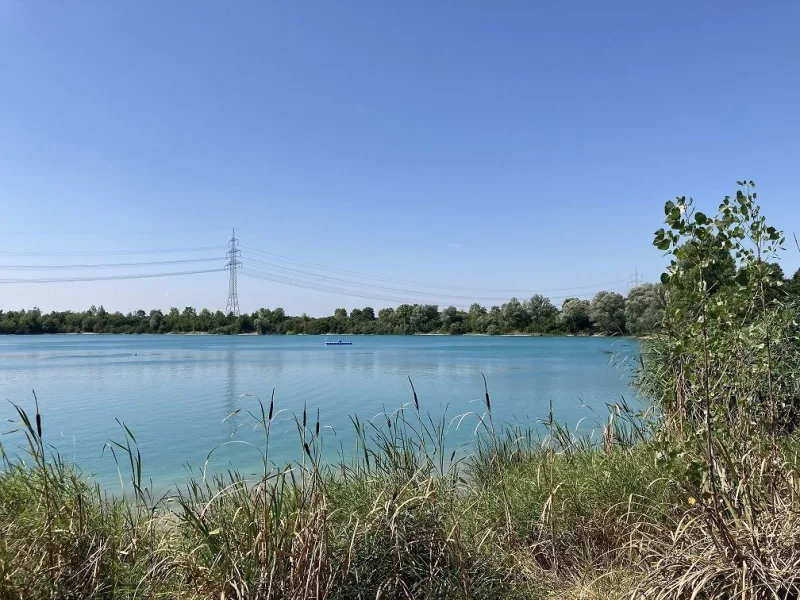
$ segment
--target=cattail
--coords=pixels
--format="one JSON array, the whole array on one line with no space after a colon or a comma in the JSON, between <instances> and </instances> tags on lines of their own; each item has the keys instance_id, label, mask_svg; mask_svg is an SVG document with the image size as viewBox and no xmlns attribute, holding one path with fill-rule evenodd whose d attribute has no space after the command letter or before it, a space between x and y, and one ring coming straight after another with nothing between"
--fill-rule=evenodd
<instances>
[{"instance_id":1,"label":"cattail","mask_svg":"<svg viewBox=\"0 0 800 600\"><path fill-rule=\"evenodd\" d=\"M319 406L317 412L317 417L315 429L315 436L319 436L320 428Z\"/></svg>"},{"instance_id":2,"label":"cattail","mask_svg":"<svg viewBox=\"0 0 800 600\"><path fill-rule=\"evenodd\" d=\"M273 389L270 402L268 420L271 421L273 417L274 411L274 394L275 390Z\"/></svg>"},{"instance_id":3,"label":"cattail","mask_svg":"<svg viewBox=\"0 0 800 600\"><path fill-rule=\"evenodd\" d=\"M304 408L303 412L302 425L305 430L307 423L307 410L305 402L304 404Z\"/></svg>"},{"instance_id":4,"label":"cattail","mask_svg":"<svg viewBox=\"0 0 800 600\"><path fill-rule=\"evenodd\" d=\"M486 381L485 374L481 373L484 382L485 392L485 401L487 409L487 411L491 412L491 405L490 398L488 390L488 385Z\"/></svg>"},{"instance_id":5,"label":"cattail","mask_svg":"<svg viewBox=\"0 0 800 600\"><path fill-rule=\"evenodd\" d=\"M42 438L41 416L39 412L38 402L38 398L36 394L35 390L31 390L35 400L36 416L36 420L37 434L40 439Z\"/></svg>"},{"instance_id":6,"label":"cattail","mask_svg":"<svg viewBox=\"0 0 800 600\"><path fill-rule=\"evenodd\" d=\"M386 422L387 424L387 426L390 430L391 428L391 420L387 418Z\"/></svg>"},{"instance_id":7,"label":"cattail","mask_svg":"<svg viewBox=\"0 0 800 600\"><path fill-rule=\"evenodd\" d=\"M412 390L415 407L418 412L419 410L419 404L417 394L415 390L413 382L410 377L411 376L408 376L409 382L411 386Z\"/></svg>"},{"instance_id":8,"label":"cattail","mask_svg":"<svg viewBox=\"0 0 800 600\"><path fill-rule=\"evenodd\" d=\"M456 450L453 450L451 454L450 461L452 463L456 454Z\"/></svg>"},{"instance_id":9,"label":"cattail","mask_svg":"<svg viewBox=\"0 0 800 600\"><path fill-rule=\"evenodd\" d=\"M304 449L306 453L310 458L311 456L311 454L310 449L307 443L304 443Z\"/></svg>"}]
</instances>

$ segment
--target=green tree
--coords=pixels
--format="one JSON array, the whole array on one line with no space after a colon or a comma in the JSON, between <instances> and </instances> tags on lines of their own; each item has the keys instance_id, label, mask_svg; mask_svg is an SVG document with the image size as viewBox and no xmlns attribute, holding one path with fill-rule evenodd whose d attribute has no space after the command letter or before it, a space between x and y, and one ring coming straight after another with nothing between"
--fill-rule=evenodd
<instances>
[{"instance_id":1,"label":"green tree","mask_svg":"<svg viewBox=\"0 0 800 600\"><path fill-rule=\"evenodd\" d=\"M693 291L701 283L711 296L732 285L736 279L737 271L736 263L727 245L718 243L709 234L702 237L689 240L676 250L674 257L675 262L678 267L675 271L675 275L670 282L671 301L675 304L680 303L684 297L691 298Z\"/></svg>"},{"instance_id":2,"label":"green tree","mask_svg":"<svg viewBox=\"0 0 800 600\"><path fill-rule=\"evenodd\" d=\"M414 332L423 333L430 333L440 328L440 323L438 306L432 305L414 305L412 310L411 319L411 325Z\"/></svg>"},{"instance_id":3,"label":"green tree","mask_svg":"<svg viewBox=\"0 0 800 600\"><path fill-rule=\"evenodd\" d=\"M609 334L623 334L625 330L625 299L621 294L607 291L600 291L594 297L590 305L589 316L592 323L596 326L599 331Z\"/></svg>"},{"instance_id":4,"label":"green tree","mask_svg":"<svg viewBox=\"0 0 800 600\"><path fill-rule=\"evenodd\" d=\"M160 333L162 328L163 322L163 313L159 310L152 310L150 313L149 327L152 332L156 333Z\"/></svg>"},{"instance_id":5,"label":"green tree","mask_svg":"<svg viewBox=\"0 0 800 600\"><path fill-rule=\"evenodd\" d=\"M737 282L741 284L746 281L752 280L758 281L760 276L766 278L767 285L765 289L767 290L766 301L771 303L787 296L787 290L785 286L785 275L783 269L779 264L758 260L754 260L752 263L743 265L739 268L737 275Z\"/></svg>"},{"instance_id":6,"label":"green tree","mask_svg":"<svg viewBox=\"0 0 800 600\"><path fill-rule=\"evenodd\" d=\"M414 306L407 304L401 304L396 308L395 315L396 324L394 333L401 334L413 333L411 321L414 310Z\"/></svg>"},{"instance_id":7,"label":"green tree","mask_svg":"<svg viewBox=\"0 0 800 600\"><path fill-rule=\"evenodd\" d=\"M42 333L42 318L40 308L35 307L31 310L22 312L21 318L19 320L19 328L23 334L37 334Z\"/></svg>"},{"instance_id":8,"label":"green tree","mask_svg":"<svg viewBox=\"0 0 800 600\"><path fill-rule=\"evenodd\" d=\"M530 322L530 329L535 332L542 333L552 331L557 326L558 310L552 303L550 299L540 294L536 294L524 302L524 307L529 316Z\"/></svg>"},{"instance_id":9,"label":"green tree","mask_svg":"<svg viewBox=\"0 0 800 600\"><path fill-rule=\"evenodd\" d=\"M662 284L646 283L630 289L625 305L625 314L626 326L630 334L637 336L650 334L659 328L663 320L666 301L664 288Z\"/></svg>"},{"instance_id":10,"label":"green tree","mask_svg":"<svg viewBox=\"0 0 800 600\"><path fill-rule=\"evenodd\" d=\"M240 333L252 333L254 330L254 325L253 320L251 316L247 314L243 314L238 317L238 328Z\"/></svg>"},{"instance_id":11,"label":"green tree","mask_svg":"<svg viewBox=\"0 0 800 600\"><path fill-rule=\"evenodd\" d=\"M786 280L785 285L787 294L794 300L800 300L800 269L798 269L791 278Z\"/></svg>"},{"instance_id":12,"label":"green tree","mask_svg":"<svg viewBox=\"0 0 800 600\"><path fill-rule=\"evenodd\" d=\"M485 317L487 314L486 308L477 303L473 303L467 314L466 323L467 331L479 333L485 333L487 324Z\"/></svg>"},{"instance_id":13,"label":"green tree","mask_svg":"<svg viewBox=\"0 0 800 600\"><path fill-rule=\"evenodd\" d=\"M589 315L590 309L590 301L582 300L575 298L567 298L562 305L561 318L569 331L575 334L582 330L588 329L590 325L590 319Z\"/></svg>"},{"instance_id":14,"label":"green tree","mask_svg":"<svg viewBox=\"0 0 800 600\"><path fill-rule=\"evenodd\" d=\"M663 330L654 343L646 345L644 392L658 402L665 414L677 417L678 421L701 419L708 440L717 428L735 420L749 428L765 424L772 434L783 428L794 428L800 421L800 383L796 377L799 341L795 304L769 301L776 288L783 288L770 262L775 260L785 240L781 232L768 225L756 202L753 182L737 182L742 187L734 198L724 197L716 216L710 218L694 208L691 198L681 197L665 205L666 227L656 232L653 244L672 259L662 278L667 290ZM713 457L709 457L709 481L713 478Z\"/></svg>"},{"instance_id":15,"label":"green tree","mask_svg":"<svg viewBox=\"0 0 800 600\"><path fill-rule=\"evenodd\" d=\"M530 322L530 315L516 297L512 297L507 303L502 306L502 310L503 320L507 328L512 331L519 332L524 330Z\"/></svg>"},{"instance_id":16,"label":"green tree","mask_svg":"<svg viewBox=\"0 0 800 600\"><path fill-rule=\"evenodd\" d=\"M489 335L497 335L502 334L505 328L501 308L497 306L492 306L484 317L481 318L480 323L481 329Z\"/></svg>"},{"instance_id":17,"label":"green tree","mask_svg":"<svg viewBox=\"0 0 800 600\"><path fill-rule=\"evenodd\" d=\"M440 318L441 324L441 330L443 333L456 334L461 334L467 331L464 322L466 315L453 306L449 306L441 312Z\"/></svg>"}]
</instances>

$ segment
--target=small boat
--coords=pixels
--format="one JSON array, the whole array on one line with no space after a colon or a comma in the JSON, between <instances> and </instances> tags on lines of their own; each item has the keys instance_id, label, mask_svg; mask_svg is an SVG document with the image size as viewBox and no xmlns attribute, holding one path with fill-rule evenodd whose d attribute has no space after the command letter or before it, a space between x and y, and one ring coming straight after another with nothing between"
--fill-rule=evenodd
<instances>
[{"instance_id":1,"label":"small boat","mask_svg":"<svg viewBox=\"0 0 800 600\"><path fill-rule=\"evenodd\" d=\"M325 345L328 346L348 346L352 345L352 342L348 341L344 341L340 339L335 341L328 341L326 337Z\"/></svg>"}]
</instances>

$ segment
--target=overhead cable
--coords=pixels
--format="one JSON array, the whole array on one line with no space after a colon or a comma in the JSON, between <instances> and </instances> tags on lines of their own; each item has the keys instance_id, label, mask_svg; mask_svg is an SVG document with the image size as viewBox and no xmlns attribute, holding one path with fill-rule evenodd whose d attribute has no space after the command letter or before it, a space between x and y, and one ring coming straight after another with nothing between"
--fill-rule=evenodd
<instances>
[{"instance_id":1,"label":"overhead cable","mask_svg":"<svg viewBox=\"0 0 800 600\"><path fill-rule=\"evenodd\" d=\"M450 286L376 276L333 267L319 263L291 258L286 256L257 249L247 246L240 246L243 250L265 258L278 259L288 263L308 268L354 276L365 279L394 284L409 285L426 288L435 288L453 291L457 290L475 292L506 293L508 294L521 293L527 294L525 288L505 289L456 286ZM542 293L588 289L595 289L606 286L625 284L628 280L617 280L578 286L551 288L539 291Z\"/></svg>"},{"instance_id":2,"label":"overhead cable","mask_svg":"<svg viewBox=\"0 0 800 600\"><path fill-rule=\"evenodd\" d=\"M345 279L277 265L257 260L250 257L244 257L244 262L249 265L256 265L256 269L275 275L310 281L314 283L321 281L337 285L351 286L365 291L372 292L376 291L380 294L391 294L412 295L419 298L427 297L442 300L448 299L473 301L480 300L492 302L497 301L508 301L508 296L481 296L477 294L455 294L443 292L418 290L406 288L398 288L360 282L350 279ZM601 284L594 286L586 286L580 289L587 289L594 290L599 288Z\"/></svg>"},{"instance_id":3,"label":"overhead cable","mask_svg":"<svg viewBox=\"0 0 800 600\"><path fill-rule=\"evenodd\" d=\"M0 284L31 284L54 283L81 282L97 281L120 280L154 278L180 276L219 272L225 270L223 267L218 269L212 269L189 271L168 272L141 274L112 275L88 277L56 278L24 279L0 279Z\"/></svg>"},{"instance_id":4,"label":"overhead cable","mask_svg":"<svg viewBox=\"0 0 800 600\"><path fill-rule=\"evenodd\" d=\"M111 256L134 255L195 252L217 250L223 250L228 247L224 245L213 246L178 248L139 250L125 250L103 251L79 252L37 252L15 251L0 251L0 255L9 256L35 256L46 257L69 256Z\"/></svg>"},{"instance_id":5,"label":"overhead cable","mask_svg":"<svg viewBox=\"0 0 800 600\"><path fill-rule=\"evenodd\" d=\"M155 266L160 265L211 262L223 262L225 257L214 257L212 258L182 259L176 260L156 261L117 263L74 264L54 265L0 265L0 270L49 270L72 269L109 268Z\"/></svg>"}]
</instances>

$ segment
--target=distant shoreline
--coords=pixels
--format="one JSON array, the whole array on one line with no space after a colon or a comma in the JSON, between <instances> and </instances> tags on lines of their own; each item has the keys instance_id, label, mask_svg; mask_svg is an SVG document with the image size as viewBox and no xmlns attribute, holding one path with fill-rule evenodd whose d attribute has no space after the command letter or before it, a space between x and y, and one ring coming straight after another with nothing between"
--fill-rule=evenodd
<instances>
[{"instance_id":1,"label":"distant shoreline","mask_svg":"<svg viewBox=\"0 0 800 600\"><path fill-rule=\"evenodd\" d=\"M1 337L55 336L59 335L78 336L137 336L141 335L156 336L196 336L237 337L241 336L254 337L418 337L494 337L498 338L505 337L540 337L546 338L567 337L596 337L600 338L627 337L638 337L629 335L621 336L613 336L600 333L579 333L575 334L569 333L507 333L492 335L484 333L472 333L454 334L434 332L430 333L384 334L359 333L355 334L330 333L324 334L289 333L279 334L261 334L253 332L233 334L229 333L216 333L200 331L194 332L172 332L155 333L123 332L116 333L102 332L22 333L0 334Z\"/></svg>"}]
</instances>

